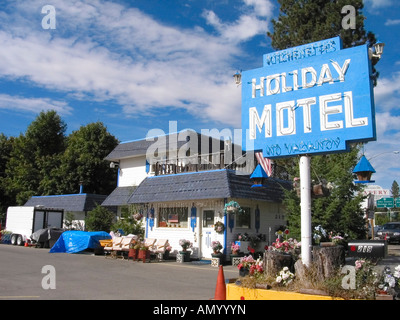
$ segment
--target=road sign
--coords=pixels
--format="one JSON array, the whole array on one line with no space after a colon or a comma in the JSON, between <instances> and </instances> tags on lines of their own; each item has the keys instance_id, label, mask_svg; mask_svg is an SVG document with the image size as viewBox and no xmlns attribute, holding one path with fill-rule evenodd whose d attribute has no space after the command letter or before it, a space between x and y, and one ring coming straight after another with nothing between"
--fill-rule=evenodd
<instances>
[{"instance_id":1,"label":"road sign","mask_svg":"<svg viewBox=\"0 0 400 320\"><path fill-rule=\"evenodd\" d=\"M265 157L270 158L347 151L349 142L376 140L375 127L375 117L372 84L370 77L370 63L367 44L342 50L340 37L329 39L268 54L263 57L263 67L242 72L242 126L246 150L262 150Z\"/></svg>"},{"instance_id":2,"label":"road sign","mask_svg":"<svg viewBox=\"0 0 400 320\"><path fill-rule=\"evenodd\" d=\"M396 198L395 201L395 205L398 209L400 206L400 198Z\"/></svg>"},{"instance_id":3,"label":"road sign","mask_svg":"<svg viewBox=\"0 0 400 320\"><path fill-rule=\"evenodd\" d=\"M393 208L394 206L394 199L392 198L382 198L378 200L377 201L377 208ZM397 198L396 200L398 200ZM396 202L397 204L397 201Z\"/></svg>"}]
</instances>

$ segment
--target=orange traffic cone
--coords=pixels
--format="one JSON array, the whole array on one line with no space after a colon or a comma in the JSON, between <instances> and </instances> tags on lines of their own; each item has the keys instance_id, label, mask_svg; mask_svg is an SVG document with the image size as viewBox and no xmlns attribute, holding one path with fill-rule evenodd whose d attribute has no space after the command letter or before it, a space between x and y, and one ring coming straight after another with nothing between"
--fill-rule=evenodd
<instances>
[{"instance_id":1,"label":"orange traffic cone","mask_svg":"<svg viewBox=\"0 0 400 320\"><path fill-rule=\"evenodd\" d=\"M24 245L24 247L28 247L29 245L28 244L28 240L27 240Z\"/></svg>"},{"instance_id":2,"label":"orange traffic cone","mask_svg":"<svg viewBox=\"0 0 400 320\"><path fill-rule=\"evenodd\" d=\"M226 288L224 275L223 270L223 266L219 266L219 270L218 274L216 287L214 300L226 300Z\"/></svg>"}]
</instances>

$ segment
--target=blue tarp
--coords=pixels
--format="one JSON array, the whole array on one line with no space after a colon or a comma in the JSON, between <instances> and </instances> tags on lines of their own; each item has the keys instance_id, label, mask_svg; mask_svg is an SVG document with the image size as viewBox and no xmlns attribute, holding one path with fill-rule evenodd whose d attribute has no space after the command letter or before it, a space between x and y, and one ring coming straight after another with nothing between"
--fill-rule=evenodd
<instances>
[{"instance_id":1,"label":"blue tarp","mask_svg":"<svg viewBox=\"0 0 400 320\"><path fill-rule=\"evenodd\" d=\"M94 249L100 247L99 240L107 239L111 239L111 235L109 233L102 231L91 232L81 231L64 231L61 235L57 241L54 245L50 250L50 253L56 253L60 252L71 253L75 253L83 251L87 249Z\"/></svg>"}]
</instances>

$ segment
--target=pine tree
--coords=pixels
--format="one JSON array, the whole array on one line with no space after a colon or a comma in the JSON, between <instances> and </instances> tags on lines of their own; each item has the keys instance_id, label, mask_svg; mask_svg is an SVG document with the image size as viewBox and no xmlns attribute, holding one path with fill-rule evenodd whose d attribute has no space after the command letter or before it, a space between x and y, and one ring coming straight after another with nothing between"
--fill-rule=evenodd
<instances>
[{"instance_id":1,"label":"pine tree","mask_svg":"<svg viewBox=\"0 0 400 320\"><path fill-rule=\"evenodd\" d=\"M272 39L271 46L277 50L280 50L338 36L342 39L344 49L368 43L368 47L372 47L377 41L374 33L365 31L364 24L365 17L362 13L363 5L363 0L277 0L280 4L280 13L277 20L273 19L272 21L274 32L268 32L267 35ZM347 5L352 5L355 9L355 28L343 28L342 23L345 14L342 14L342 8ZM372 75L375 86L376 85L379 74L374 67L378 61L375 57L372 61L373 71Z\"/></svg>"},{"instance_id":2,"label":"pine tree","mask_svg":"<svg viewBox=\"0 0 400 320\"><path fill-rule=\"evenodd\" d=\"M392 197L394 198L398 198L399 196L399 186L396 180L394 180L391 187Z\"/></svg>"},{"instance_id":3,"label":"pine tree","mask_svg":"<svg viewBox=\"0 0 400 320\"><path fill-rule=\"evenodd\" d=\"M272 21L273 27L273 32L268 32L273 49L280 50L338 36L342 39L344 48L356 46L367 43L370 47L377 42L375 36L372 32L365 32L364 23L365 18L362 13L363 4L362 0L278 0L280 4L280 13L278 19ZM359 146L353 145L348 153L333 154L311 157L312 180L317 183L325 181L333 186L329 196L312 200L312 227L321 225L325 230L345 234L352 238L361 238L365 236L365 225L363 217L363 212L360 206L363 197L360 193L362 186L354 184L352 170L359 160ZM289 218L289 225L292 235L300 236L300 201L295 191L286 191L285 203ZM341 12L344 5L352 5L356 10L356 25L354 29L343 29L342 22L344 16ZM299 177L299 167L297 157L283 160L277 160L277 164L285 167L292 177ZM375 86L379 75L373 66L373 78ZM378 60L374 58L372 65L376 64Z\"/></svg>"}]
</instances>

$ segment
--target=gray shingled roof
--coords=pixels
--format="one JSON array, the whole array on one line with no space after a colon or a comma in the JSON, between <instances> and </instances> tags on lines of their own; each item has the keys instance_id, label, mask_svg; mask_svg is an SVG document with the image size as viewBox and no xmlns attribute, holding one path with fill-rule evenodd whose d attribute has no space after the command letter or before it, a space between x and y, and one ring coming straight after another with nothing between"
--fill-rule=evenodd
<instances>
[{"instance_id":1,"label":"gray shingled roof","mask_svg":"<svg viewBox=\"0 0 400 320\"><path fill-rule=\"evenodd\" d=\"M94 209L97 205L101 205L104 200L106 199L106 195L91 194L87 194L81 193L83 194L54 195L48 196L34 196L29 199L25 204L25 206L35 206L39 205L43 206L47 208L51 208L64 209L64 211L90 211Z\"/></svg>"},{"instance_id":2,"label":"gray shingled roof","mask_svg":"<svg viewBox=\"0 0 400 320\"><path fill-rule=\"evenodd\" d=\"M283 192L282 187L290 187L287 182L269 179L265 187L259 188L250 188L253 184L248 175L237 175L234 170L223 169L221 170L205 171L161 176L147 177L136 189L128 201L128 203L145 203L175 201L203 199L238 198L245 198L264 201L279 202L283 199Z\"/></svg>"},{"instance_id":3,"label":"gray shingled roof","mask_svg":"<svg viewBox=\"0 0 400 320\"><path fill-rule=\"evenodd\" d=\"M113 191L104 201L101 206L120 206L128 204L128 201L131 195L136 188L136 186L129 186L127 187L118 187L115 189Z\"/></svg>"},{"instance_id":4,"label":"gray shingled roof","mask_svg":"<svg viewBox=\"0 0 400 320\"><path fill-rule=\"evenodd\" d=\"M180 133L174 133L152 139L154 141L146 141L146 139L128 142L121 143L104 159L111 161L118 161L118 160L134 156L145 155L149 147L156 143L160 138L164 137L166 143L165 147L168 151L170 148L169 142L171 142L171 150L178 150L184 145L188 143L188 141L178 141L178 138L183 139L181 138L191 137L187 139L197 139L198 150L205 150L209 149L211 153L213 143L219 145L219 150L224 150L224 141L200 134L191 130L187 130Z\"/></svg>"}]
</instances>

